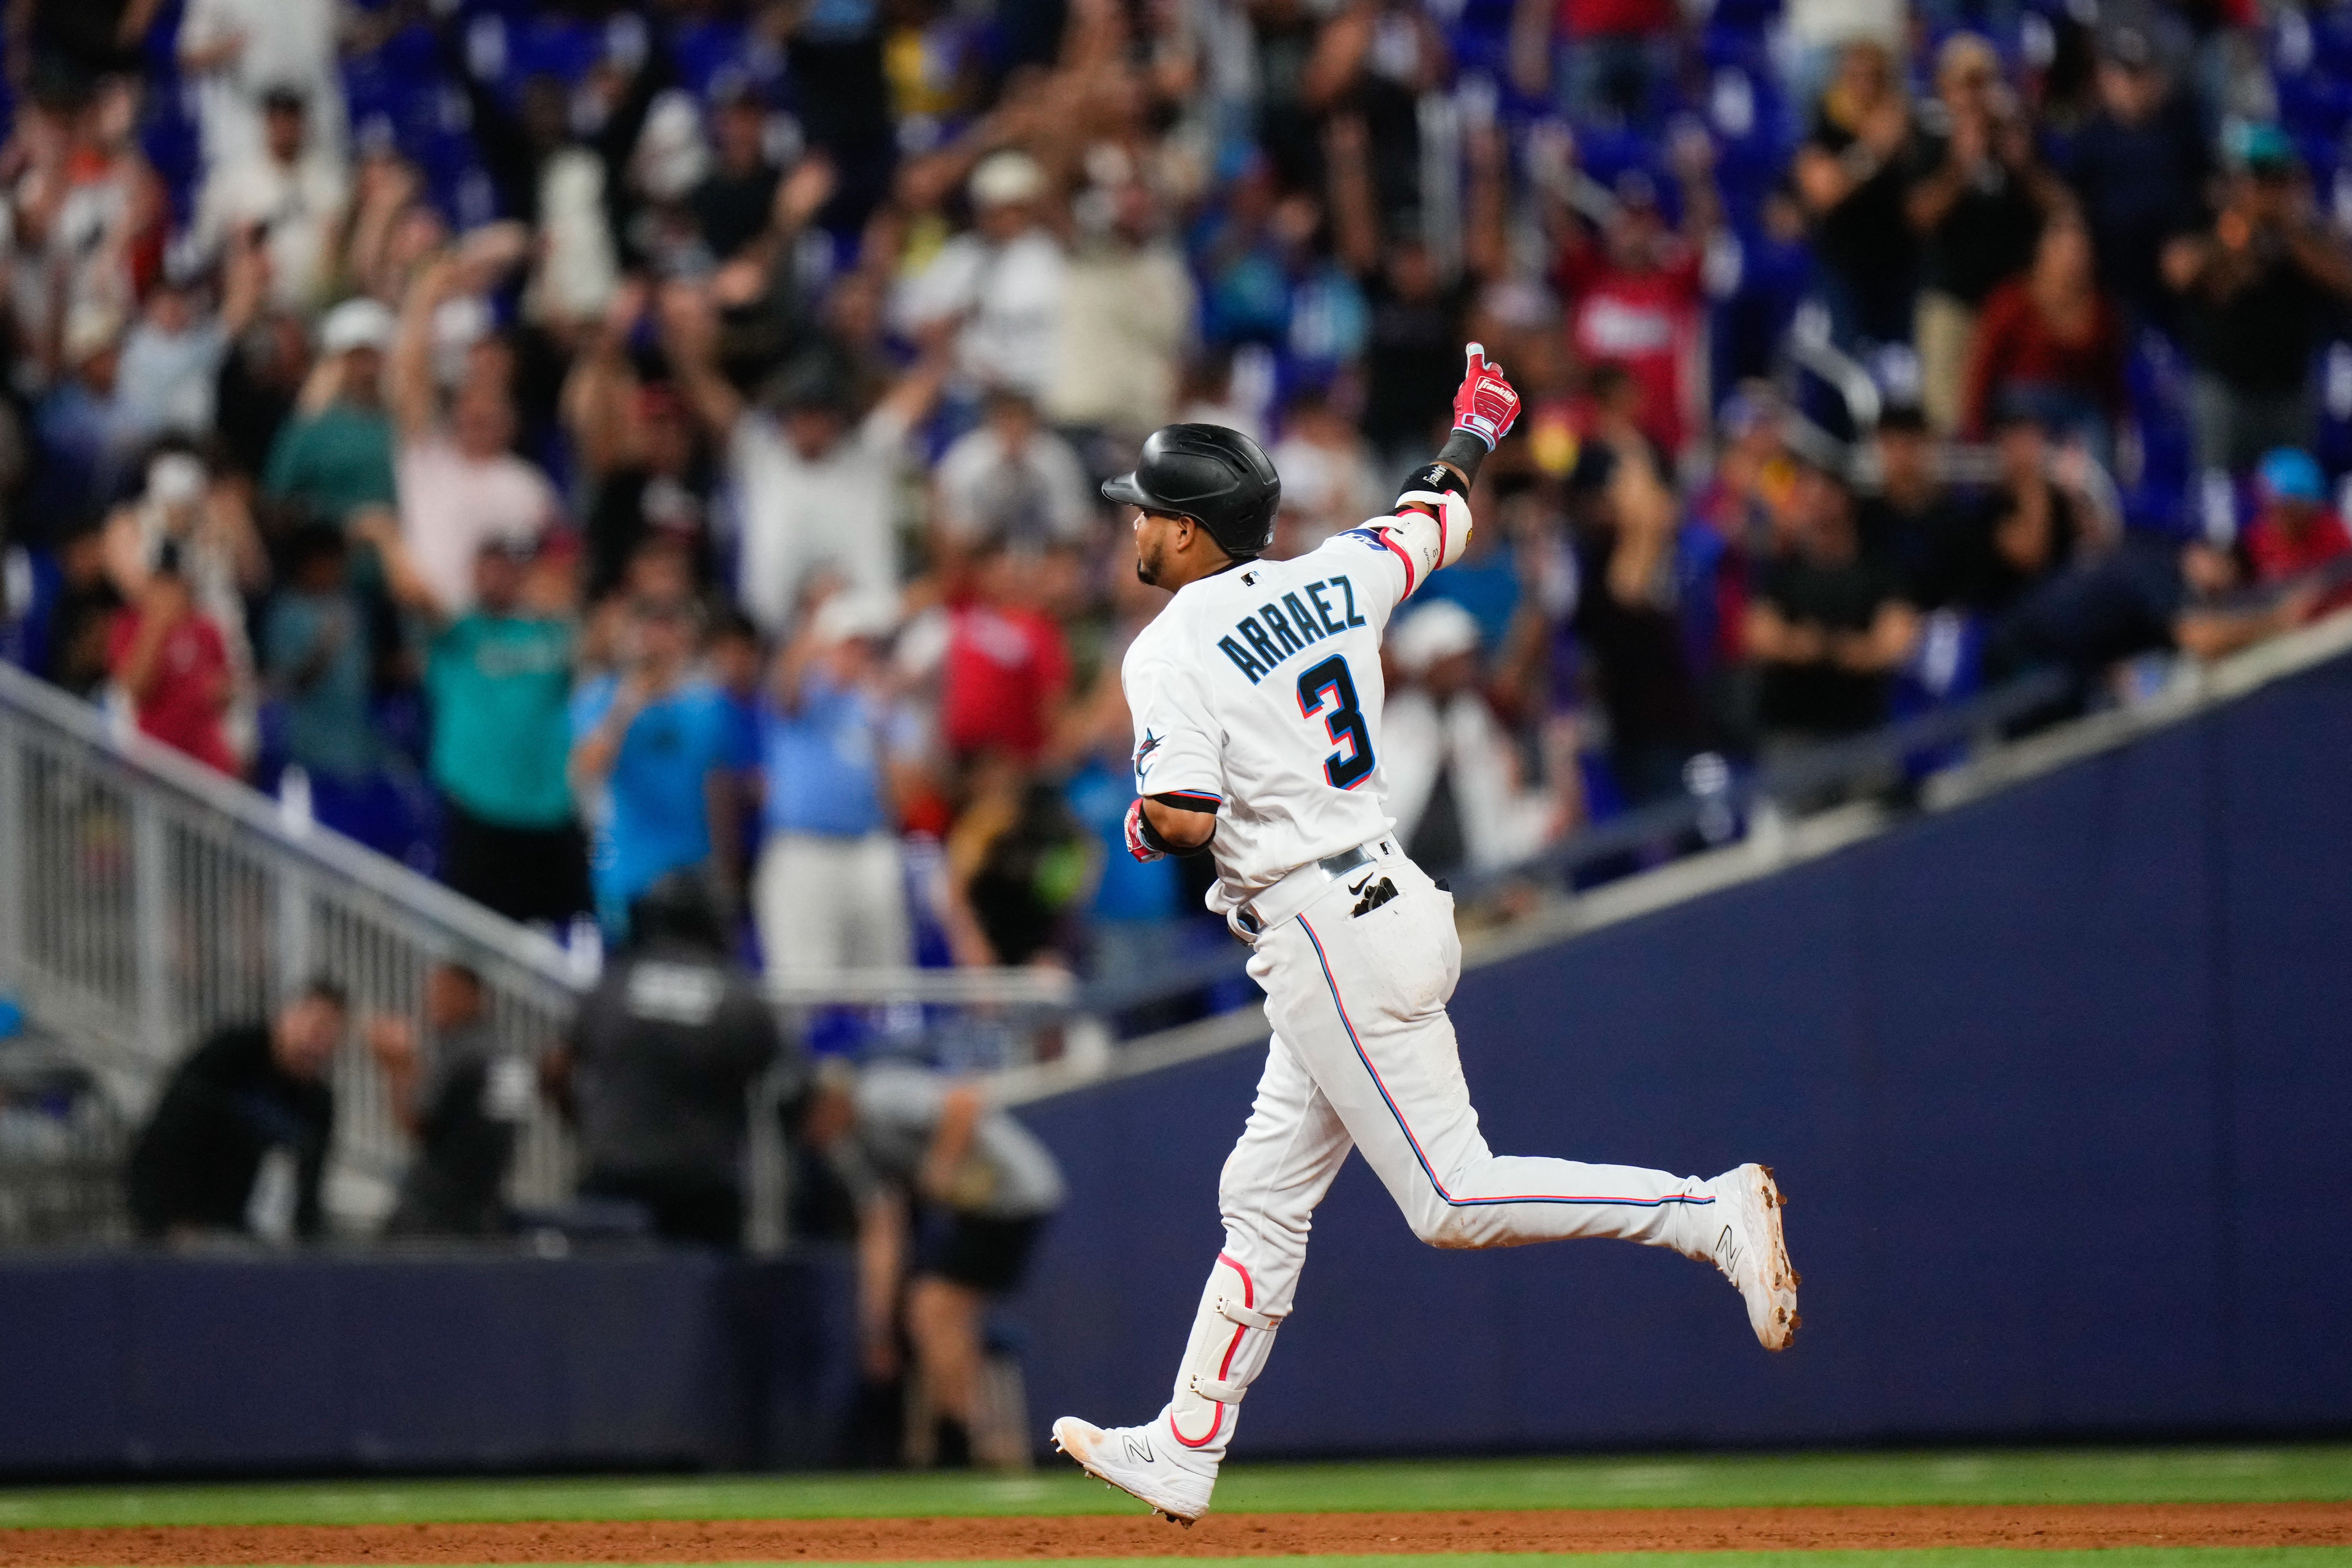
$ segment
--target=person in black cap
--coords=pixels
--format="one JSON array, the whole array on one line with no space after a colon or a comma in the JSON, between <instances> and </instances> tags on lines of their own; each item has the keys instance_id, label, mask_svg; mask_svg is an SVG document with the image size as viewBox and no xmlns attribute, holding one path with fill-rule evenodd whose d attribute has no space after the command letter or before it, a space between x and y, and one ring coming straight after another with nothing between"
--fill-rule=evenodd
<instances>
[{"instance_id":1,"label":"person in black cap","mask_svg":"<svg viewBox=\"0 0 2352 1568\"><path fill-rule=\"evenodd\" d=\"M2100 283L2138 318L2169 323L2175 305L2158 276L2158 257L2166 240L2194 226L2210 162L2194 107L2185 93L2177 92L2152 40L2145 31L2129 26L2108 29L2101 38L2095 80L2098 105L2072 140L2062 169L2090 229Z\"/></svg>"}]
</instances>

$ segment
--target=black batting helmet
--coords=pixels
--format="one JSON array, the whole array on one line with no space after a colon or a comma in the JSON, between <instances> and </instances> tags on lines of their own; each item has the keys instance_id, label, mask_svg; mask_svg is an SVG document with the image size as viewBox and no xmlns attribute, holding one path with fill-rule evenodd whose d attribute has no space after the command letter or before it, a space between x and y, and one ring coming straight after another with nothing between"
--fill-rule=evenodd
<instances>
[{"instance_id":1,"label":"black batting helmet","mask_svg":"<svg viewBox=\"0 0 2352 1568\"><path fill-rule=\"evenodd\" d=\"M1101 494L1114 502L1137 506L1159 514L1193 519L1230 556L1255 557L1269 546L1281 494L1279 479L1263 449L1248 436L1227 427L1203 424L1178 424L1160 428L1146 440L1134 472L1104 483Z\"/></svg>"}]
</instances>

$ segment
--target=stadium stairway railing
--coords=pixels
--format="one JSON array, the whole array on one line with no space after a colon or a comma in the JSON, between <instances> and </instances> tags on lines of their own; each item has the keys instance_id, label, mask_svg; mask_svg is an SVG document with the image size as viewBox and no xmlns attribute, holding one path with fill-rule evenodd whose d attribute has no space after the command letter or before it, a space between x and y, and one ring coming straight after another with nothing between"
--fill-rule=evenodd
<instances>
[{"instance_id":1,"label":"stadium stairway railing","mask_svg":"<svg viewBox=\"0 0 2352 1568\"><path fill-rule=\"evenodd\" d=\"M427 973L437 960L462 959L483 975L499 1038L540 1052L562 1038L599 959L510 921L134 731L121 715L86 703L0 662L0 985L98 1074L117 1108L142 1116L174 1062L211 1027L266 1016L276 1000L307 977L324 974L348 988L355 1025L375 1012L418 1017ZM828 1006L920 1013L923 1027L978 1018L1005 1058L1018 1060L1050 1028L1064 1052L1084 1056L1108 1042L1069 1016L1077 994L1068 975L1044 970L862 970L771 984L772 1000L790 1016ZM388 1209L409 1148L356 1026L332 1069L339 1115L324 1197L336 1229L363 1235ZM570 1199L575 1173L572 1143L551 1107L534 1099L509 1186L512 1201L527 1209L559 1206ZM773 1114L754 1116L752 1240L782 1241L782 1168ZM772 1079L754 1089L754 1110L772 1113L782 1086Z\"/></svg>"}]
</instances>

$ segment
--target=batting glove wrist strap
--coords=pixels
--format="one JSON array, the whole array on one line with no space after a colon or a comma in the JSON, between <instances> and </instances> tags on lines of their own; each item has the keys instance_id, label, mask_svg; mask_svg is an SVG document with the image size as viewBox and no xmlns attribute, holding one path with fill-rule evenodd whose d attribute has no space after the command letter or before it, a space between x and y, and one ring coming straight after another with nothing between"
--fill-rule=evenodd
<instances>
[{"instance_id":1,"label":"batting glove wrist strap","mask_svg":"<svg viewBox=\"0 0 2352 1568\"><path fill-rule=\"evenodd\" d=\"M1442 506L1444 496L1449 494L1466 495L1468 488L1455 470L1444 463L1433 462L1415 470L1405 482L1395 503L1400 509L1411 502L1420 501L1426 504L1433 493L1438 505Z\"/></svg>"}]
</instances>

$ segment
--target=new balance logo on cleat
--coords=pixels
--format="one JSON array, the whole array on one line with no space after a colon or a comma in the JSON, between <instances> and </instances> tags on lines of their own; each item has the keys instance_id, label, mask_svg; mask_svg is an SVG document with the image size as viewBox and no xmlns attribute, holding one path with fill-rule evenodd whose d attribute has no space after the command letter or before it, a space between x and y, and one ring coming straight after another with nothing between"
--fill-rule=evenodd
<instances>
[{"instance_id":1,"label":"new balance logo on cleat","mask_svg":"<svg viewBox=\"0 0 2352 1568\"><path fill-rule=\"evenodd\" d=\"M1148 1464L1157 1463L1156 1457L1148 1442L1137 1434L1130 1433L1124 1436L1123 1442L1129 1458Z\"/></svg>"}]
</instances>

